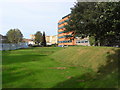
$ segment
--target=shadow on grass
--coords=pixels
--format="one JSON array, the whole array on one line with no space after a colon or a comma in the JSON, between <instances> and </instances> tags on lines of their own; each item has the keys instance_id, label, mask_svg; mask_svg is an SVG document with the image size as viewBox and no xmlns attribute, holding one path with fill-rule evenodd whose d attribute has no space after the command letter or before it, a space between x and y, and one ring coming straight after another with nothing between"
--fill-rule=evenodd
<instances>
[{"instance_id":1,"label":"shadow on grass","mask_svg":"<svg viewBox=\"0 0 120 90\"><path fill-rule=\"evenodd\" d=\"M120 49L115 49L117 50L113 49L111 49L115 52L112 54L109 52L107 52L107 58L106 65L101 65L103 66L99 67L98 73L100 73L104 75L115 72L115 71L119 72L118 71L120 67L119 64L120 66L120 60L119 62L120 58Z\"/></svg>"},{"instance_id":2,"label":"shadow on grass","mask_svg":"<svg viewBox=\"0 0 120 90\"><path fill-rule=\"evenodd\" d=\"M71 78L67 80L57 84L57 85L52 88L118 88L120 85L119 86L119 81L117 80L120 80L118 77L119 75L119 70L118 72L119 67L118 64L120 64L119 60L120 58L120 49L114 49L114 51L113 49L114 53L107 52L107 54L108 54L106 58L107 58L106 65L102 66L100 66L97 72L86 73L82 75L74 77Z\"/></svg>"},{"instance_id":3,"label":"shadow on grass","mask_svg":"<svg viewBox=\"0 0 120 90\"><path fill-rule=\"evenodd\" d=\"M8 55L4 55L2 58L2 64L4 65L8 65L6 64L10 65L8 64L21 63L34 61L37 61L44 60L47 55L33 54L34 55L30 54L25 54L27 55L14 55L10 56Z\"/></svg>"},{"instance_id":4,"label":"shadow on grass","mask_svg":"<svg viewBox=\"0 0 120 90\"><path fill-rule=\"evenodd\" d=\"M30 77L34 76L34 72L27 69L28 68L22 67L20 68L9 68L10 70L4 72L2 76L2 84L3 88L16 88L14 87L20 88L18 87L23 88L30 88L33 86L31 85L36 86L34 84L37 83L33 81L37 79L33 78ZM40 85L42 85L41 82ZM41 72L40 69L39 71Z\"/></svg>"},{"instance_id":5,"label":"shadow on grass","mask_svg":"<svg viewBox=\"0 0 120 90\"><path fill-rule=\"evenodd\" d=\"M28 72L22 73L24 72L13 72L18 69L11 69L11 71L5 71L2 76L2 84L5 85L3 84L7 84L21 80L27 77L29 74Z\"/></svg>"}]
</instances>

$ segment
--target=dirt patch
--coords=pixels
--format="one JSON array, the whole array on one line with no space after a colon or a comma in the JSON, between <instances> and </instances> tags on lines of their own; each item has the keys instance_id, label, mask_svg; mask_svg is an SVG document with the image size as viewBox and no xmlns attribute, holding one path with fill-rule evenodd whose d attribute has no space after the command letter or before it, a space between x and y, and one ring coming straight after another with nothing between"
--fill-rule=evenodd
<instances>
[{"instance_id":1,"label":"dirt patch","mask_svg":"<svg viewBox=\"0 0 120 90\"><path fill-rule=\"evenodd\" d=\"M67 79L69 79L73 78L73 76L68 76Z\"/></svg>"},{"instance_id":2,"label":"dirt patch","mask_svg":"<svg viewBox=\"0 0 120 90\"><path fill-rule=\"evenodd\" d=\"M63 70L68 68L66 67L50 67L50 69L56 69Z\"/></svg>"}]
</instances>

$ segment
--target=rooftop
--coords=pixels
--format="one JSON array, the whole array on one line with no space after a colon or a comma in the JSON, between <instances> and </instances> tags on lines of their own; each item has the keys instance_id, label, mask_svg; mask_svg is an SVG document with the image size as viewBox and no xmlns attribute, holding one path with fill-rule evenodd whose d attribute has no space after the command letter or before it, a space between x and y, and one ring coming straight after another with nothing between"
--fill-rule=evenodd
<instances>
[{"instance_id":1,"label":"rooftop","mask_svg":"<svg viewBox=\"0 0 120 90\"><path fill-rule=\"evenodd\" d=\"M63 17L61 18L63 19L71 15L69 14Z\"/></svg>"}]
</instances>

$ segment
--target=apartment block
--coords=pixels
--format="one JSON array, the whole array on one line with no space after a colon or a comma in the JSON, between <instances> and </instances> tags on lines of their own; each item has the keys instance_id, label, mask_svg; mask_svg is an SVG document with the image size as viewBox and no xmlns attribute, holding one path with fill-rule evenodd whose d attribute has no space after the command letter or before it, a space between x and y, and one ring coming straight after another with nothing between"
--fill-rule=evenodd
<instances>
[{"instance_id":1,"label":"apartment block","mask_svg":"<svg viewBox=\"0 0 120 90\"><path fill-rule=\"evenodd\" d=\"M65 25L67 25L67 23L70 17L70 14L69 14L65 16L60 20L59 19L58 26L58 46L61 47L65 46L66 45L78 45L89 46L90 45L89 42L89 37L82 39L79 37L73 37L73 35L74 31L68 31L65 29Z\"/></svg>"},{"instance_id":2,"label":"apartment block","mask_svg":"<svg viewBox=\"0 0 120 90\"><path fill-rule=\"evenodd\" d=\"M66 26L69 19L70 15L71 14L64 16L58 23L58 46L63 47L61 46L68 45L75 45L75 43L74 39L72 35L73 32L70 32L66 31L65 27L64 29L65 24Z\"/></svg>"}]
</instances>

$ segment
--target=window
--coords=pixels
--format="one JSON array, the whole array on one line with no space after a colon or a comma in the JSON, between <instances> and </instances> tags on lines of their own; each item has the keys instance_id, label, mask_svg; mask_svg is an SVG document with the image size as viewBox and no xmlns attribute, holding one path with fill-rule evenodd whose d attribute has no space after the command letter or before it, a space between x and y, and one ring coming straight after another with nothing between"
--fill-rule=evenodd
<instances>
[{"instance_id":1,"label":"window","mask_svg":"<svg viewBox=\"0 0 120 90\"><path fill-rule=\"evenodd\" d=\"M85 41L85 43L88 43L88 41Z\"/></svg>"},{"instance_id":2,"label":"window","mask_svg":"<svg viewBox=\"0 0 120 90\"><path fill-rule=\"evenodd\" d=\"M76 43L82 43L80 41L76 41Z\"/></svg>"},{"instance_id":3,"label":"window","mask_svg":"<svg viewBox=\"0 0 120 90\"><path fill-rule=\"evenodd\" d=\"M84 43L84 41L81 41L81 43Z\"/></svg>"}]
</instances>

